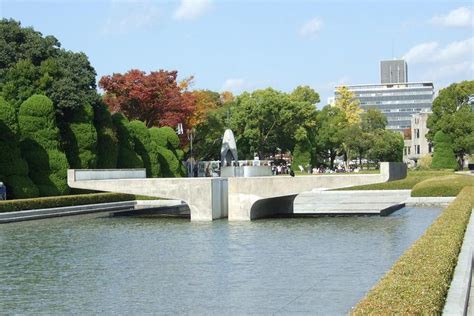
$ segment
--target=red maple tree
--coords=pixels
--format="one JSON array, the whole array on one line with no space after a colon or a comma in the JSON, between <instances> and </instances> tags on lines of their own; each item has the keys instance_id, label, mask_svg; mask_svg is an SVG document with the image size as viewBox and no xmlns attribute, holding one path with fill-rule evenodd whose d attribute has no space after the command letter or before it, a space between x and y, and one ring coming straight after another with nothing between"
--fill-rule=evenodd
<instances>
[{"instance_id":1,"label":"red maple tree","mask_svg":"<svg viewBox=\"0 0 474 316\"><path fill-rule=\"evenodd\" d=\"M174 128L178 123L182 123L186 126L195 108L195 99L192 93L187 90L191 79L185 80L186 84L181 84L177 82L177 71L167 71L163 70L147 73L143 71L133 69L124 74L114 74L111 76L103 76L99 82L99 86L105 91L104 100L112 112L122 112L129 120L136 119L143 121L148 127L157 126L170 126Z\"/></svg>"}]
</instances>

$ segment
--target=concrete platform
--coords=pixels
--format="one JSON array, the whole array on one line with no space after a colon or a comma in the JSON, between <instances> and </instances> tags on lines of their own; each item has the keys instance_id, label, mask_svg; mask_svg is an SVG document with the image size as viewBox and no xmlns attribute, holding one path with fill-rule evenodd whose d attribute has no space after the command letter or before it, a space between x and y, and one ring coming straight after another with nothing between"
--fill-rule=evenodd
<instances>
[{"instance_id":1,"label":"concrete platform","mask_svg":"<svg viewBox=\"0 0 474 316\"><path fill-rule=\"evenodd\" d=\"M294 202L294 215L330 215L334 216L341 215L376 215L385 216L405 206L404 202L410 197L410 190L387 190L361 191L316 191L303 193L297 196Z\"/></svg>"}]
</instances>

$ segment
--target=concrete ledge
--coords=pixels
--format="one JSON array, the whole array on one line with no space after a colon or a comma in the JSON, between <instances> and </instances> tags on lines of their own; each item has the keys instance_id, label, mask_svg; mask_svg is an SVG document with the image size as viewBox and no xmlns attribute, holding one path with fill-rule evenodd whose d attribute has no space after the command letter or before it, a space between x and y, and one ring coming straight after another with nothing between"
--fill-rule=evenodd
<instances>
[{"instance_id":1,"label":"concrete ledge","mask_svg":"<svg viewBox=\"0 0 474 316\"><path fill-rule=\"evenodd\" d=\"M139 206L156 207L164 207L179 206L183 204L185 204L180 200L137 200L136 202L136 206L141 207Z\"/></svg>"},{"instance_id":2,"label":"concrete ledge","mask_svg":"<svg viewBox=\"0 0 474 316\"><path fill-rule=\"evenodd\" d=\"M64 216L76 215L100 212L107 212L131 209L135 207L137 201L124 201L122 202L116 202L75 206L51 208L30 210L14 212L8 212L0 213L0 223L5 223L22 221L40 219Z\"/></svg>"},{"instance_id":3,"label":"concrete ledge","mask_svg":"<svg viewBox=\"0 0 474 316\"><path fill-rule=\"evenodd\" d=\"M405 202L406 206L447 206L453 201L454 201L455 197L409 197Z\"/></svg>"},{"instance_id":4,"label":"concrete ledge","mask_svg":"<svg viewBox=\"0 0 474 316\"><path fill-rule=\"evenodd\" d=\"M470 289L473 264L473 259L474 247L473 243L474 239L474 217L472 212L465 234L463 242L454 274L448 293L445 305L443 311L443 315L466 315L469 301Z\"/></svg>"}]
</instances>

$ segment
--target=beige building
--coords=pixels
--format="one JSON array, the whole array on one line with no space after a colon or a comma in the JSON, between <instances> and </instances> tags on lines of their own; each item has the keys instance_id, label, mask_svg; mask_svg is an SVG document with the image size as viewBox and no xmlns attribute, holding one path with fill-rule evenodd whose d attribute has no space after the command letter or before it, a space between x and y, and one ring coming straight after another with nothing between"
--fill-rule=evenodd
<instances>
[{"instance_id":1,"label":"beige building","mask_svg":"<svg viewBox=\"0 0 474 316\"><path fill-rule=\"evenodd\" d=\"M431 154L433 149L431 143L427 140L426 135L429 130L427 124L428 117L432 112L425 111L412 115L411 122L411 132L410 130L411 138L409 139L405 139L404 144L405 142L404 150L403 161L407 163L412 166L416 166L419 159L427 154Z\"/></svg>"}]
</instances>

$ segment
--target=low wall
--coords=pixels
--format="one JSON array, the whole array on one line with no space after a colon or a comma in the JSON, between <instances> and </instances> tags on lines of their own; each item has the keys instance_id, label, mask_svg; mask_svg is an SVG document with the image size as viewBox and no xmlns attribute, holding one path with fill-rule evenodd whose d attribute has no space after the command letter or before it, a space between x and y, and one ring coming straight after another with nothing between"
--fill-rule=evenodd
<instances>
[{"instance_id":1,"label":"low wall","mask_svg":"<svg viewBox=\"0 0 474 316\"><path fill-rule=\"evenodd\" d=\"M382 162L379 174L353 174L319 175L309 175L292 177L288 176L261 177L247 178L228 178L229 184L229 206L228 215L229 221L244 221L259 218L259 214L267 216L271 215L268 210L261 210L268 207L268 203L255 203L259 200L289 196L295 196L303 192L307 192L316 189L331 189L378 183L401 179L406 177L407 171L406 165L402 163ZM277 207L274 213L275 215L282 211L282 207Z\"/></svg>"},{"instance_id":2,"label":"low wall","mask_svg":"<svg viewBox=\"0 0 474 316\"><path fill-rule=\"evenodd\" d=\"M181 200L187 203L190 209L192 221L209 221L227 216L227 179L217 178L143 178L144 169L134 170L82 170L70 169L68 172L68 185L73 188L110 192L124 193ZM120 178L122 175L129 178Z\"/></svg>"}]
</instances>

